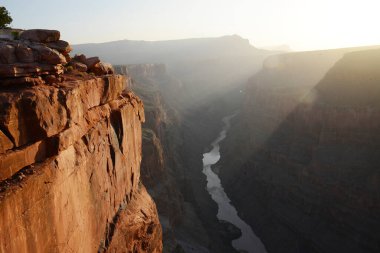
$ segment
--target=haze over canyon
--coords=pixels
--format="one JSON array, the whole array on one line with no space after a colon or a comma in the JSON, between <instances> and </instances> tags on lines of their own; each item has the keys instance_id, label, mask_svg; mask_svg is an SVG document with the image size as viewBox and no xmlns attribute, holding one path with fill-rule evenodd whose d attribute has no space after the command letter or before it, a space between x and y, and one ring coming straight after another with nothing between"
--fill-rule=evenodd
<instances>
[{"instance_id":1,"label":"haze over canyon","mask_svg":"<svg viewBox=\"0 0 380 253\"><path fill-rule=\"evenodd\" d=\"M236 253L380 253L380 45L335 48L331 41L331 49L304 51L290 51L288 46L264 47L262 43L258 46L241 35L230 35L156 41L115 39L108 42L71 44L53 27L49 29L11 29L12 19L5 8L0 8L0 31L0 253L27 252ZM83 13L82 20L84 27L92 19L99 37L124 33L109 12L113 9L115 17L126 5L120 2L119 11L111 4L100 9L98 1L86 5L98 15L91 19L88 11ZM242 7L253 7L244 1L230 10L223 0L215 10L215 20L229 22L220 15L224 13L241 25L237 12L252 25ZM168 16L183 14L178 23L184 25L185 17L193 17L192 11L198 12L199 2L195 1L193 7L186 3L174 14L168 11ZM128 5L136 11L146 7L147 22L163 16L150 11L157 4L135 3ZM295 11L291 7L304 5L295 0L284 7L277 20ZM84 29L75 42L89 37L90 29ZM213 28L201 14L204 31ZM19 17L18 5L9 3L10 9ZM258 10L271 10L269 3L258 5ZM212 4L204 3L204 11L211 15ZM164 20L160 24L170 29L179 24L168 24ZM71 22L68 18L62 26L66 32ZM311 22L304 12L300 14L307 24ZM76 20L77 9L67 15ZM324 10L322 5L314 3L315 10ZM109 15L109 28L101 29L106 21ZM258 34L262 40L270 30ZM347 12L351 14L351 4L346 3ZM191 26L183 26L186 32L191 31ZM274 30L272 36L278 36L278 30ZM285 41L279 40L275 44L282 45Z\"/></svg>"}]
</instances>

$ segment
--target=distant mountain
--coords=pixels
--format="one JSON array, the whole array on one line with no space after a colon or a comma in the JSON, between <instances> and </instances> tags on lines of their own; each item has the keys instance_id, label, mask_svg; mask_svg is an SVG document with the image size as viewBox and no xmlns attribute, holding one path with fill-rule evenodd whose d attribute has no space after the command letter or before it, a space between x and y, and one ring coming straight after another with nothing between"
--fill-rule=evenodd
<instances>
[{"instance_id":1,"label":"distant mountain","mask_svg":"<svg viewBox=\"0 0 380 253\"><path fill-rule=\"evenodd\" d=\"M274 51L285 52L289 52L293 51L289 45L283 44L281 45L267 46L261 47L262 49Z\"/></svg>"},{"instance_id":2,"label":"distant mountain","mask_svg":"<svg viewBox=\"0 0 380 253\"><path fill-rule=\"evenodd\" d=\"M104 43L73 45L74 50L73 53L83 53L87 55L96 55L109 62L115 65L137 64L150 63L165 63L168 73L181 81L182 85L179 94L175 93L181 103L174 106L187 109L205 103L211 99L224 94L243 85L253 73L257 72L261 67L264 59L274 52L258 49L248 43L249 41L236 35L213 38L207 38L189 39L165 41L138 41L124 40ZM165 96L171 95L170 90L163 94Z\"/></svg>"},{"instance_id":3,"label":"distant mountain","mask_svg":"<svg viewBox=\"0 0 380 253\"><path fill-rule=\"evenodd\" d=\"M73 46L73 53L84 53L90 55L97 55L113 64L130 64L153 63L161 63L172 64L180 62L187 62L192 61L194 62L214 59L242 57L251 57L260 54L265 54L267 50L261 50L250 45L248 40L235 35L213 38L202 38L160 41L144 41L124 40L102 43L79 44Z\"/></svg>"}]
</instances>

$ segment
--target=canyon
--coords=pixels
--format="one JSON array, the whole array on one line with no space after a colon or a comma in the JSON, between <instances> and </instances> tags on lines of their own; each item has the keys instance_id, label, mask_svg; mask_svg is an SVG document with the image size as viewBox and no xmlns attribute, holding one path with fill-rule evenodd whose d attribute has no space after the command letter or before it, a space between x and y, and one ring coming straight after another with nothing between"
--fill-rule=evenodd
<instances>
[{"instance_id":1,"label":"canyon","mask_svg":"<svg viewBox=\"0 0 380 253\"><path fill-rule=\"evenodd\" d=\"M231 122L232 126L221 146L221 160L210 168L220 177L223 187L242 219L247 222L262 241L269 252L378 252L378 212L378 173L375 168L378 163L377 133L378 129L376 76L377 56L376 47L351 48L281 54L267 51L243 52L252 59L242 58L240 64L236 64L239 52L234 57L221 54L218 61L214 53L220 48L221 43L205 50L206 46L195 39L190 41L146 42L121 41L109 43L76 46L77 50L98 50L102 53L116 46L123 54L107 56L109 61L123 66L125 74L129 68L133 79L137 80L136 91L152 110L146 132L147 181L154 184L147 188L157 203L161 221L167 236L164 240L164 252L235 252L230 243L241 235L239 230L229 223L222 222L217 219L218 207L206 190L207 179L202 173L202 156L211 150L210 145L222 128L222 118L238 110L238 114ZM188 45L198 41L197 48L202 56ZM172 218L167 209L170 205L176 210ZM153 175L155 166L160 168L160 175ZM238 47L246 48L243 43L234 41ZM230 73L238 73L239 78L231 78ZM192 52L190 59L186 59L185 52ZM165 64L142 64L147 62L161 62ZM163 189L174 194L160 194ZM138 51L139 46L148 51ZM239 67L244 68L242 72L236 71ZM231 47L230 40L225 49ZM224 37L220 41L232 39ZM156 177L161 180L153 182Z\"/></svg>"},{"instance_id":2,"label":"canyon","mask_svg":"<svg viewBox=\"0 0 380 253\"><path fill-rule=\"evenodd\" d=\"M378 169L380 146L380 87L380 51L379 47L351 48L305 52L283 53L255 48L246 40L236 35L213 38L152 42L127 40L103 43L73 45L61 40L59 31L34 29L21 31L17 39L0 39L0 252L110 252L221 253L248 252L291 253L376 252L380 251L380 174Z\"/></svg>"},{"instance_id":3,"label":"canyon","mask_svg":"<svg viewBox=\"0 0 380 253\"><path fill-rule=\"evenodd\" d=\"M202 155L217 134L222 125L221 119L227 114L237 109L242 94L240 90L250 75L259 69L262 61L269 52L251 47L247 41L235 36L226 36L220 38L196 39L161 42L144 42L124 41L94 44L73 45L75 51L81 51L89 54L96 51L102 57L113 63L116 71L121 74L128 73L132 78L132 89L141 97L145 104L146 122L143 128L143 171L147 172L146 176L142 172L142 179L156 203L163 228L164 252L235 252L230 241L240 236L239 231L229 223L217 221L218 207L206 190L207 179L202 172ZM236 48L235 52L229 53L230 46ZM247 63L243 65L236 65L239 61Z\"/></svg>"},{"instance_id":4,"label":"canyon","mask_svg":"<svg viewBox=\"0 0 380 253\"><path fill-rule=\"evenodd\" d=\"M175 100L165 100L163 93L165 89L170 90L171 94L180 94L181 81L168 74L164 64L139 64L137 65L115 65L116 73L128 73L132 78L131 88L144 100L146 120L143 126L143 145L142 180L156 203L163 231L164 252L210 252L235 252L230 244L229 233L224 232L228 226L227 224L219 224L215 216L217 208L212 201L203 185L206 181L199 181L198 178L203 174L195 167L191 170L186 160L190 153L184 150L188 147L185 143L184 136L184 125L192 121L185 117L178 109L174 109L170 104L176 104ZM188 131L189 137L193 139L197 136ZM197 148L196 155L202 155ZM237 233L234 229L232 237ZM199 191L194 192L193 187ZM191 177L195 181L190 181ZM199 213L201 208L203 213Z\"/></svg>"}]
</instances>

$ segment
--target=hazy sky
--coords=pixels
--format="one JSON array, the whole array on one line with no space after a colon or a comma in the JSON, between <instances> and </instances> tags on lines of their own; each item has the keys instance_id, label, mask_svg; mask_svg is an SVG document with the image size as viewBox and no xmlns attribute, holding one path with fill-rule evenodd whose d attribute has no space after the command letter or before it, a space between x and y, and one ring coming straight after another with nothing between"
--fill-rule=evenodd
<instances>
[{"instance_id":1,"label":"hazy sky","mask_svg":"<svg viewBox=\"0 0 380 253\"><path fill-rule=\"evenodd\" d=\"M5 6L10 12L14 20L11 26L19 28L44 28L61 30L62 38L74 44L89 42L101 42L125 39L138 40L164 40L197 37L213 37L231 34L236 34L249 39L252 45L259 47L264 47L285 44L296 50L304 50L380 44L380 0L274 0L163 0L102 0L68 0L62 1L48 0L0 0L0 5Z\"/></svg>"}]
</instances>

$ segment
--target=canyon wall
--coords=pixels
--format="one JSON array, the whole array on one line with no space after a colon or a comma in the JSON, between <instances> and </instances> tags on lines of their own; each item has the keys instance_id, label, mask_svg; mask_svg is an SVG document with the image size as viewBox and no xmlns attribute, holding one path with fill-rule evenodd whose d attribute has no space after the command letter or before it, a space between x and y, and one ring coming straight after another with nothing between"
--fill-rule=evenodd
<instances>
[{"instance_id":1,"label":"canyon wall","mask_svg":"<svg viewBox=\"0 0 380 253\"><path fill-rule=\"evenodd\" d=\"M204 106L198 110L206 114L202 120L196 120L192 114L181 111L181 105L177 106L181 101L182 93L182 82L167 73L165 65L161 64L137 64L139 65L114 66L117 73L128 73L132 78L131 89L139 95L144 102L146 121L143 125L143 156L141 176L143 182L156 203L163 231L164 252L233 252L230 242L234 235L226 229L229 225L219 223L216 218L217 209L216 205L211 199L205 188L206 183L201 170L201 158L203 149L213 137L212 131L217 131L220 122L212 117L221 117L226 113L222 102L211 108ZM201 122L202 128L197 132L198 124L193 124L197 121ZM193 114L200 115L197 111Z\"/></svg>"},{"instance_id":2,"label":"canyon wall","mask_svg":"<svg viewBox=\"0 0 380 253\"><path fill-rule=\"evenodd\" d=\"M380 147L380 112L379 101L380 97L379 80L380 49L366 50L362 49L356 52L345 53L341 60L338 51L326 51L328 64L319 64L323 58L317 54L319 60L315 61L315 53L297 53L278 56L268 59L264 65L263 70L251 79L248 85L243 110L236 120L222 147L222 160L217 166L227 193L237 207L241 216L247 221L262 240L269 252L332 252L379 252L380 248L380 173L378 168Z\"/></svg>"},{"instance_id":3,"label":"canyon wall","mask_svg":"<svg viewBox=\"0 0 380 253\"><path fill-rule=\"evenodd\" d=\"M173 174L174 167L178 167L179 164L175 157L175 139L167 139L174 134L170 133L175 123L169 108L164 101L160 87L160 82L165 82L167 86L171 80L166 71L165 65L161 64L141 64L137 65L118 65L114 66L116 73L127 74L132 77L131 89L143 99L145 108L145 122L143 125L142 134L143 138L142 149L143 160L141 166L141 179L156 203L163 230L163 236L164 252L173 252L176 248L180 248L175 238L174 228L183 218L183 198Z\"/></svg>"},{"instance_id":4,"label":"canyon wall","mask_svg":"<svg viewBox=\"0 0 380 253\"><path fill-rule=\"evenodd\" d=\"M155 204L140 181L140 172L142 135L141 124L144 120L144 107L142 101L127 89L130 79L123 76L110 74L113 69L97 59L80 56L72 58L61 49L52 49L48 43L57 42L59 38L59 31L33 30L23 35L20 40L3 42L2 49L10 51L9 55L18 51L21 47L31 56L28 63L22 62L23 58L19 57L0 59L1 64L8 67L7 76L1 73L0 92L0 252L162 252L162 235ZM41 64L55 72L41 71ZM28 80L39 80L36 82L22 82L21 78ZM52 56L58 56L57 60L48 62Z\"/></svg>"}]
</instances>

